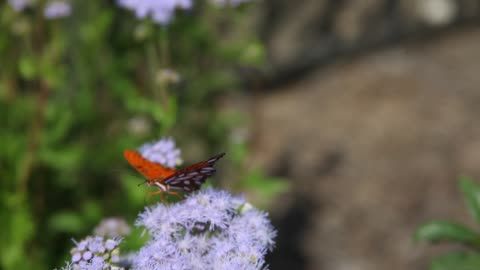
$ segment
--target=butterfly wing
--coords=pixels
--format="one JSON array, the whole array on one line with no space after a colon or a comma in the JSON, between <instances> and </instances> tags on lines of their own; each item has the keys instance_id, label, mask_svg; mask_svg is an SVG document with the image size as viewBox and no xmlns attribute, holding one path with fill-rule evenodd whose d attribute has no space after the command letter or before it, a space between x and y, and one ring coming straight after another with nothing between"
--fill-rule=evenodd
<instances>
[{"instance_id":1,"label":"butterfly wing","mask_svg":"<svg viewBox=\"0 0 480 270\"><path fill-rule=\"evenodd\" d=\"M221 153L205 161L200 162L178 171L174 174L164 180L163 184L169 185L171 189L181 190L189 192L194 191L199 189L204 182L216 172L216 169L213 167L216 161L217 161L225 155L225 153Z\"/></svg>"},{"instance_id":2,"label":"butterfly wing","mask_svg":"<svg viewBox=\"0 0 480 270\"><path fill-rule=\"evenodd\" d=\"M124 156L127 161L139 172L149 180L161 180L166 178L175 174L175 170L167 168L157 163L148 160L144 158L141 154L134 150L126 149L124 152Z\"/></svg>"}]
</instances>

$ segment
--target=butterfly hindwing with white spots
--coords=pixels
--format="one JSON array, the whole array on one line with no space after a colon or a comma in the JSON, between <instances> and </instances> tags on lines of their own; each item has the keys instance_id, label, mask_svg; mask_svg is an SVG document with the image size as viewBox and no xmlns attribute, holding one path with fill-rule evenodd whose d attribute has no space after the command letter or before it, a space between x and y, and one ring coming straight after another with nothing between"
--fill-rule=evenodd
<instances>
[{"instance_id":1,"label":"butterfly hindwing with white spots","mask_svg":"<svg viewBox=\"0 0 480 270\"><path fill-rule=\"evenodd\" d=\"M170 189L181 190L189 192L200 189L201 185L205 182L207 178L211 177L217 171L214 167L215 162L217 161L225 155L225 153L221 153L205 161L197 163L186 168L179 170L175 174L170 176L163 181L162 182L170 187Z\"/></svg>"}]
</instances>

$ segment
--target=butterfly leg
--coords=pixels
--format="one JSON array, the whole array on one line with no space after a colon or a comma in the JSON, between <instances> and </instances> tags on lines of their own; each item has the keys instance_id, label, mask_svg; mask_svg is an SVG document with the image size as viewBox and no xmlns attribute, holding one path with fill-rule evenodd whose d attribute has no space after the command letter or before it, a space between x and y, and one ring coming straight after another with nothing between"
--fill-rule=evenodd
<instances>
[{"instance_id":1,"label":"butterfly leg","mask_svg":"<svg viewBox=\"0 0 480 270\"><path fill-rule=\"evenodd\" d=\"M150 192L149 195L149 199L151 202L151 197L154 195L160 194L160 199L163 203L165 201L164 198L164 192L160 190L154 192Z\"/></svg>"},{"instance_id":2,"label":"butterfly leg","mask_svg":"<svg viewBox=\"0 0 480 270\"><path fill-rule=\"evenodd\" d=\"M170 195L174 195L176 196L181 200L182 199L181 195L177 192L173 191L168 191L169 196Z\"/></svg>"},{"instance_id":3,"label":"butterfly leg","mask_svg":"<svg viewBox=\"0 0 480 270\"><path fill-rule=\"evenodd\" d=\"M145 190L144 197L144 204L147 204L147 195L149 194L148 190Z\"/></svg>"}]
</instances>

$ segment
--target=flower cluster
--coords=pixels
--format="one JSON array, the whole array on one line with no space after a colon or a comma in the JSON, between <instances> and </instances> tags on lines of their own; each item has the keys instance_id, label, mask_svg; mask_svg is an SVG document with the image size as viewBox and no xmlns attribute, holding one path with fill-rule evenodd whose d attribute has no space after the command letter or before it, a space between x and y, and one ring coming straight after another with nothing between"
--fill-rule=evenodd
<instances>
[{"instance_id":1,"label":"flower cluster","mask_svg":"<svg viewBox=\"0 0 480 270\"><path fill-rule=\"evenodd\" d=\"M156 23L163 25L169 24L173 17L176 9L182 9L187 10L192 7L192 0L130 0L118 0L118 4L123 7L130 10L134 11L137 18L142 18L150 17Z\"/></svg>"},{"instance_id":2,"label":"flower cluster","mask_svg":"<svg viewBox=\"0 0 480 270\"><path fill-rule=\"evenodd\" d=\"M67 17L71 14L71 4L67 2L63 1L51 1L45 6L44 13L44 17L48 19L53 19Z\"/></svg>"},{"instance_id":3,"label":"flower cluster","mask_svg":"<svg viewBox=\"0 0 480 270\"><path fill-rule=\"evenodd\" d=\"M26 8L32 5L33 4L33 0L8 0L8 1L10 5L15 11L20 12L24 10Z\"/></svg>"},{"instance_id":4,"label":"flower cluster","mask_svg":"<svg viewBox=\"0 0 480 270\"><path fill-rule=\"evenodd\" d=\"M276 233L269 221L266 214L252 207L242 197L235 197L223 191L219 191L209 188L189 196L183 201L176 204L166 206L162 204L149 208L139 215L136 226L144 226L152 238L138 253L133 259L133 269L149 269L153 270L170 269L265 269L264 257L267 251L273 248Z\"/></svg>"},{"instance_id":5,"label":"flower cluster","mask_svg":"<svg viewBox=\"0 0 480 270\"><path fill-rule=\"evenodd\" d=\"M193 2L192 0L117 0L117 3L122 7L130 10L134 12L137 18L142 19L149 17L156 23L162 25L168 25L172 20L177 9L188 10L192 8ZM235 7L243 3L249 2L251 0L211 0L209 1L218 6L222 7L230 5Z\"/></svg>"},{"instance_id":6,"label":"flower cluster","mask_svg":"<svg viewBox=\"0 0 480 270\"><path fill-rule=\"evenodd\" d=\"M130 234L130 228L124 219L120 218L104 218L100 223L100 224L95 227L94 232L95 235L100 236L111 238L113 238Z\"/></svg>"},{"instance_id":7,"label":"flower cluster","mask_svg":"<svg viewBox=\"0 0 480 270\"><path fill-rule=\"evenodd\" d=\"M45 19L53 19L62 18L70 16L72 9L71 5L69 2L61 0L54 0L46 3L43 12ZM20 12L29 7L34 5L34 0L9 0L9 4L15 11Z\"/></svg>"},{"instance_id":8,"label":"flower cluster","mask_svg":"<svg viewBox=\"0 0 480 270\"><path fill-rule=\"evenodd\" d=\"M181 152L180 149L176 148L174 140L171 138L162 138L156 142L152 143L147 143L143 145L139 148L139 152L140 152L142 156L149 160L160 164L167 167L173 168L178 165L181 165L182 161L180 156Z\"/></svg>"},{"instance_id":9,"label":"flower cluster","mask_svg":"<svg viewBox=\"0 0 480 270\"><path fill-rule=\"evenodd\" d=\"M72 258L70 262L61 270L91 270L112 269L120 260L118 247L121 241L119 238L109 239L99 236L94 237L90 236L79 242L75 242L76 246L71 250Z\"/></svg>"},{"instance_id":10,"label":"flower cluster","mask_svg":"<svg viewBox=\"0 0 480 270\"><path fill-rule=\"evenodd\" d=\"M208 188L188 196L184 201L170 205L159 204L148 208L140 214L136 222L136 226L143 227L149 232L151 238L139 252L130 254L122 259L132 270L179 270L202 269L235 270L243 270L268 269L265 264L264 257L268 251L272 250L276 233L269 220L266 213L259 211L249 204L241 197L233 196L226 192ZM76 247L71 250L72 260L61 270L83 270L124 269L117 265L120 260L118 247L120 238L106 239L100 236L94 236L76 243Z\"/></svg>"},{"instance_id":11,"label":"flower cluster","mask_svg":"<svg viewBox=\"0 0 480 270\"><path fill-rule=\"evenodd\" d=\"M137 18L142 19L149 17L157 24L166 25L171 22L177 9L190 10L193 4L191 0L117 0L118 5L134 12ZM64 0L52 0L46 4L43 12L46 19L54 19L67 17L71 15L72 9L71 4ZM20 12L26 8L34 4L34 0L8 0L9 3L15 11ZM237 6L243 3L249 2L251 0L209 0L214 4L223 7L228 5Z\"/></svg>"}]
</instances>

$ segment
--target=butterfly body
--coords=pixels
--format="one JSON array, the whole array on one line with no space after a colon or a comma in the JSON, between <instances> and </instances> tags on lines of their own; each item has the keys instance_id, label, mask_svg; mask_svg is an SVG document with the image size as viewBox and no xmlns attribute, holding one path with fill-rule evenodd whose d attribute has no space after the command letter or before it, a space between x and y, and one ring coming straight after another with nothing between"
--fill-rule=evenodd
<instances>
[{"instance_id":1,"label":"butterfly body","mask_svg":"<svg viewBox=\"0 0 480 270\"><path fill-rule=\"evenodd\" d=\"M180 196L177 191L191 192L199 189L204 182L216 172L214 165L216 161L225 155L225 153L219 154L207 160L192 165L183 169L177 171L173 169L164 167L160 164L151 161L143 157L141 154L134 150L126 149L124 152L124 156L129 163L146 178L146 183L150 185L159 188L159 191L150 193L149 195L160 194L162 199L164 193Z\"/></svg>"}]
</instances>

